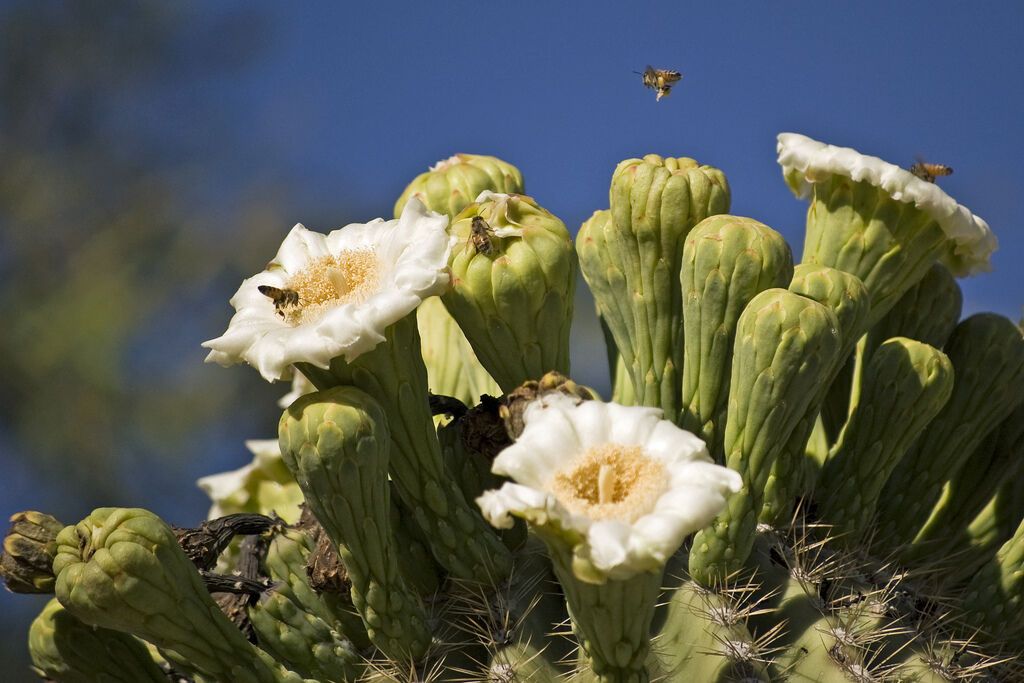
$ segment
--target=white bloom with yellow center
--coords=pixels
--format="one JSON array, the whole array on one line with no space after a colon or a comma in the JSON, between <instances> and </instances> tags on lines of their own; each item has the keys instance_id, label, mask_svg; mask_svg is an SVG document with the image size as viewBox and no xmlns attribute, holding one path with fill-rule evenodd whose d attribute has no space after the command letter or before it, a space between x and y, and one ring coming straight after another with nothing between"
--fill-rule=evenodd
<instances>
[{"instance_id":1,"label":"white bloom with yellow center","mask_svg":"<svg viewBox=\"0 0 1024 683\"><path fill-rule=\"evenodd\" d=\"M573 547L573 555L597 572L598 578L619 580L662 567L690 533L707 525L724 507L728 495L741 489L740 474L712 463L703 440L662 418L662 411L656 408L630 407L596 401L580 401L561 394L552 394L533 402L524 413L525 428L517 441L497 455L491 470L514 480L476 499L485 517L496 527L510 527L513 516L524 518L550 538L560 538Z\"/></svg>"},{"instance_id":2,"label":"white bloom with yellow center","mask_svg":"<svg viewBox=\"0 0 1024 683\"><path fill-rule=\"evenodd\" d=\"M826 144L796 133L780 133L777 140L778 160L788 185L799 198L811 197L815 183L827 182L832 175L848 177L854 181L868 183L886 192L896 201L912 204L935 220L951 242L950 255L943 260L955 275L962 276L990 270L989 258L998 246L997 240L986 222L958 203L934 183L927 182L904 169L876 157L862 154L853 149Z\"/></svg>"},{"instance_id":3,"label":"white bloom with yellow center","mask_svg":"<svg viewBox=\"0 0 1024 683\"><path fill-rule=\"evenodd\" d=\"M323 236L298 224L288 233L277 254L264 271L244 281L229 303L237 310L223 335L202 345L212 350L205 360L227 366L245 361L256 368L267 381L288 380L294 363L303 362L327 369L332 359L342 357L348 362L373 349L385 339L384 330L416 309L423 299L442 293L449 283L448 258L453 243L446 231L447 217L428 211L418 199L408 201L399 219L385 221L380 218L365 224L352 224Z\"/></svg>"}]
</instances>

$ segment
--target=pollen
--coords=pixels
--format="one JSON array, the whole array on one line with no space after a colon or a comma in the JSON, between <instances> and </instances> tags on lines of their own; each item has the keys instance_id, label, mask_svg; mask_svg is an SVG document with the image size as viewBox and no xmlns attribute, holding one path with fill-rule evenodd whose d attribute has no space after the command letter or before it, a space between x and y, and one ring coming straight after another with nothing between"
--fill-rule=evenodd
<instances>
[{"instance_id":1,"label":"pollen","mask_svg":"<svg viewBox=\"0 0 1024 683\"><path fill-rule=\"evenodd\" d=\"M568 467L557 473L552 480L552 493L571 511L596 520L619 519L630 523L653 510L657 500L667 489L668 473L661 463L645 455L641 447L616 444L604 444L588 450Z\"/></svg>"},{"instance_id":2,"label":"pollen","mask_svg":"<svg viewBox=\"0 0 1024 683\"><path fill-rule=\"evenodd\" d=\"M286 321L293 325L314 322L324 315L327 310L344 303L361 303L379 289L380 263L375 253L368 249L343 251L337 255L323 256L313 261L290 280L287 286L299 294L299 303L286 311Z\"/></svg>"}]
</instances>

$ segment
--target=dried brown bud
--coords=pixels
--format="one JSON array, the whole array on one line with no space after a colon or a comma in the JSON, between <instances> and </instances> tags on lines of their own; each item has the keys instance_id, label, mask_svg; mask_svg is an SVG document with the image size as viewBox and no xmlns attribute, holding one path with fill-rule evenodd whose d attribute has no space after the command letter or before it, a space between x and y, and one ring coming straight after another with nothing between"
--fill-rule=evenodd
<instances>
[{"instance_id":1,"label":"dried brown bud","mask_svg":"<svg viewBox=\"0 0 1024 683\"><path fill-rule=\"evenodd\" d=\"M54 593L55 576L52 571L52 562L56 549L56 536L64 528L63 524L50 515L35 511L25 511L14 514L10 519L11 525L3 542L3 551L0 555L0 575L9 591L17 593Z\"/></svg>"},{"instance_id":2,"label":"dried brown bud","mask_svg":"<svg viewBox=\"0 0 1024 683\"><path fill-rule=\"evenodd\" d=\"M504 397L503 404L500 408L500 415L503 421L509 437L514 440L522 433L524 427L523 414L526 408L531 402L544 395L557 392L583 400L591 400L596 397L588 388L579 385L557 371L547 372L539 381L529 381L523 384Z\"/></svg>"}]
</instances>

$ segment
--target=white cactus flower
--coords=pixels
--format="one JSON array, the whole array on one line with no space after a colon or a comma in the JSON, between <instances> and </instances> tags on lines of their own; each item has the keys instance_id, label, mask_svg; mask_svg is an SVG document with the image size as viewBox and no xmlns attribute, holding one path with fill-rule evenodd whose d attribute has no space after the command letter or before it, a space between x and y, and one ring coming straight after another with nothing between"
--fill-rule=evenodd
<instances>
[{"instance_id":1,"label":"white cactus flower","mask_svg":"<svg viewBox=\"0 0 1024 683\"><path fill-rule=\"evenodd\" d=\"M596 401L580 401L558 393L537 400L524 411L525 427L520 437L495 458L492 471L512 478L499 489L487 491L476 500L485 517L496 527L510 527L513 515L528 520L545 538L571 545L575 558L574 569L586 568L587 575L577 577L588 582L625 579L644 571L659 570L680 546L686 536L708 524L724 507L728 495L741 489L740 474L712 463L703 440L662 418L661 409L624 406Z\"/></svg>"},{"instance_id":2,"label":"white cactus flower","mask_svg":"<svg viewBox=\"0 0 1024 683\"><path fill-rule=\"evenodd\" d=\"M212 519L240 512L251 512L265 514L274 512L288 523L296 523L300 515L299 504L304 500L300 489L283 461L278 440L247 440L244 445L254 456L251 462L236 470L206 476L197 480L198 487L207 493L213 503L207 517Z\"/></svg>"},{"instance_id":3,"label":"white cactus flower","mask_svg":"<svg viewBox=\"0 0 1024 683\"><path fill-rule=\"evenodd\" d=\"M418 199L408 201L399 219L385 221L380 218L365 224L352 224L323 236L297 224L286 237L277 254L264 271L245 280L230 302L236 311L223 335L202 345L212 350L205 360L227 366L245 361L257 369L267 381L289 380L293 363L303 362L327 369L332 359L342 357L348 362L373 349L385 339L385 329L415 310L425 298L443 293L449 282L448 258L453 242L446 232L447 217L428 211Z\"/></svg>"},{"instance_id":4,"label":"white cactus flower","mask_svg":"<svg viewBox=\"0 0 1024 683\"><path fill-rule=\"evenodd\" d=\"M958 277L991 270L989 260L999 243L986 222L958 203L939 187L916 176L909 171L876 157L862 154L853 149L826 144L796 133L778 134L777 145L778 160L787 183L796 196L803 198L811 196L815 184L828 181L831 176L838 175L875 186L888 193L895 201L912 204L933 218L949 239L949 247L942 261Z\"/></svg>"},{"instance_id":5,"label":"white cactus flower","mask_svg":"<svg viewBox=\"0 0 1024 683\"><path fill-rule=\"evenodd\" d=\"M316 389L312 382L301 373L296 372L292 379L291 390L278 400L278 406L285 409L301 396L314 392Z\"/></svg>"}]
</instances>

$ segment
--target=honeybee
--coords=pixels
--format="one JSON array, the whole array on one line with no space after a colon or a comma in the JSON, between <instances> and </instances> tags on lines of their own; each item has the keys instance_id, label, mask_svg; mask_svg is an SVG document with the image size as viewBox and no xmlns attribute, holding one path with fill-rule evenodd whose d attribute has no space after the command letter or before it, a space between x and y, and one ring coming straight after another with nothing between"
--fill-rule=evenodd
<instances>
[{"instance_id":1,"label":"honeybee","mask_svg":"<svg viewBox=\"0 0 1024 683\"><path fill-rule=\"evenodd\" d=\"M472 220L470 235L468 240L474 247L477 253L488 254L492 251L493 247L491 239L492 230L486 221L481 216L474 216Z\"/></svg>"},{"instance_id":2,"label":"honeybee","mask_svg":"<svg viewBox=\"0 0 1024 683\"><path fill-rule=\"evenodd\" d=\"M928 163L919 157L917 161L909 168L909 172L915 176L929 183L934 183L937 177L946 176L953 174L953 169L947 165Z\"/></svg>"},{"instance_id":3,"label":"honeybee","mask_svg":"<svg viewBox=\"0 0 1024 683\"><path fill-rule=\"evenodd\" d=\"M648 65L642 75L643 86L656 90L656 101L669 94L673 85L681 80L682 76L680 72L674 70L658 69Z\"/></svg>"},{"instance_id":4,"label":"honeybee","mask_svg":"<svg viewBox=\"0 0 1024 683\"><path fill-rule=\"evenodd\" d=\"M266 285L260 285L257 290L265 296L271 299L274 305L276 313L286 318L285 308L289 308L297 306L300 301L300 296L298 292L292 289L282 288Z\"/></svg>"}]
</instances>

